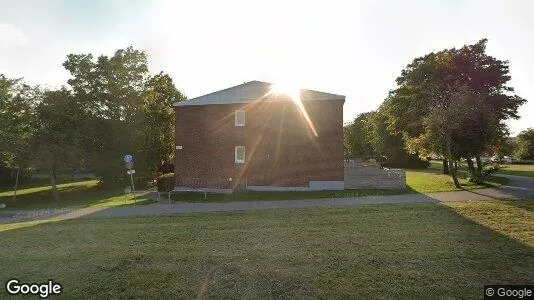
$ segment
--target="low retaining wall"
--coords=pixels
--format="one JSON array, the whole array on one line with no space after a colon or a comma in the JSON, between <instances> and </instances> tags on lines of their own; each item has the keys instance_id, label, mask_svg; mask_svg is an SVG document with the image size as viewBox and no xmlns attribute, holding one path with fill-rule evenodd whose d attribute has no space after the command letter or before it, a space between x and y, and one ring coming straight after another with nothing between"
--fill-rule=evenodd
<instances>
[{"instance_id":1,"label":"low retaining wall","mask_svg":"<svg viewBox=\"0 0 534 300\"><path fill-rule=\"evenodd\" d=\"M377 188L375 189L389 189L402 190L406 189L406 175L404 170L400 169L381 169L377 166L373 164L367 163L360 159L355 158L345 162L345 189Z\"/></svg>"}]
</instances>

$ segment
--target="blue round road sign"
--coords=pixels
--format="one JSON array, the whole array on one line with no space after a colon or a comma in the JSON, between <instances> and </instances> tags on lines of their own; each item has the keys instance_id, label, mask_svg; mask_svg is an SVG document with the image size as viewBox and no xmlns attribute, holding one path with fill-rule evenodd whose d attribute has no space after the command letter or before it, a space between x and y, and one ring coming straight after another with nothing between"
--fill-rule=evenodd
<instances>
[{"instance_id":1,"label":"blue round road sign","mask_svg":"<svg viewBox=\"0 0 534 300\"><path fill-rule=\"evenodd\" d=\"M127 154L127 155L124 156L124 161L127 163L129 163L133 161L133 159L132 155Z\"/></svg>"}]
</instances>

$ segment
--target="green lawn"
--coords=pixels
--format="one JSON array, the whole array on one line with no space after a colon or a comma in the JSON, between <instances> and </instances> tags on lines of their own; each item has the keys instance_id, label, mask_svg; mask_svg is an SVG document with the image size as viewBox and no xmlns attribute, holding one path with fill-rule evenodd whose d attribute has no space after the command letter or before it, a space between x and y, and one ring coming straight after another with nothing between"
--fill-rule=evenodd
<instances>
[{"instance_id":1,"label":"green lawn","mask_svg":"<svg viewBox=\"0 0 534 300\"><path fill-rule=\"evenodd\" d=\"M422 170L406 170L406 176L407 186L410 191L419 193L436 192L442 192L459 190L454 185L450 175L441 174L440 170L433 168ZM470 182L465 178L460 177L459 180L463 189L472 189L492 187L496 187L505 183L509 180L507 178L495 176L491 176L485 184L480 185Z\"/></svg>"},{"instance_id":2,"label":"green lawn","mask_svg":"<svg viewBox=\"0 0 534 300\"><path fill-rule=\"evenodd\" d=\"M51 191L50 185L22 187L17 191L17 199L13 202L13 191L7 191L0 192L0 203L5 203L9 209L35 209L48 208L71 207L86 207L90 206L99 207L108 207L120 205L126 205L140 202L144 198L140 197L133 198L130 194L125 196L122 189L103 189L98 187L98 181L94 180L65 183L57 185L60 197L59 201L54 201Z\"/></svg>"},{"instance_id":3,"label":"green lawn","mask_svg":"<svg viewBox=\"0 0 534 300\"><path fill-rule=\"evenodd\" d=\"M483 284L531 283L534 276L534 201L457 202L449 207L435 204L375 205L350 208L264 211L259 212L193 214L184 216L108 219L89 219L54 222L0 232L3 247L0 259L2 283L15 276L25 282L42 282L52 279L63 284L65 296L71 298L200 298L339 298L482 298ZM5 290L1 288L0 299L5 297Z\"/></svg>"},{"instance_id":4,"label":"green lawn","mask_svg":"<svg viewBox=\"0 0 534 300\"><path fill-rule=\"evenodd\" d=\"M513 175L523 176L534 177L534 165L530 165L510 164L505 164L507 165L502 165L502 170L498 173Z\"/></svg>"},{"instance_id":5,"label":"green lawn","mask_svg":"<svg viewBox=\"0 0 534 300\"><path fill-rule=\"evenodd\" d=\"M464 217L493 230L499 233L510 237L534 248L534 199L528 200L512 200L490 201L462 202L447 202L442 204L451 208Z\"/></svg>"}]
</instances>

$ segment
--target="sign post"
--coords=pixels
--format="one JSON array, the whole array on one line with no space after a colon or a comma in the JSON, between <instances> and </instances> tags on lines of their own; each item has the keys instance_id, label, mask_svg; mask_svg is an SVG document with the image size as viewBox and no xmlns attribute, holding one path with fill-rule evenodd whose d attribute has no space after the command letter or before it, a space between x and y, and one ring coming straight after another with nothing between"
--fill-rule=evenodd
<instances>
[{"instance_id":1,"label":"sign post","mask_svg":"<svg viewBox=\"0 0 534 300\"><path fill-rule=\"evenodd\" d=\"M135 190L133 178L133 174L135 173L135 170L131 169L133 168L133 156L128 154L124 156L124 162L127 164L125 165L128 170L127 173L128 174L130 175L131 182L132 192L135 198Z\"/></svg>"}]
</instances>

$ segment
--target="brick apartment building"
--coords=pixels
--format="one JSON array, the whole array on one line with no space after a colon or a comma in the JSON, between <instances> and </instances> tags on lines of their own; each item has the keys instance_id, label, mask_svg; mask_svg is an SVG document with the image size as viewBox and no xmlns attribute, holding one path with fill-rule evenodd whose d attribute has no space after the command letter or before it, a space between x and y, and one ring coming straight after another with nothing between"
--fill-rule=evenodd
<instances>
[{"instance_id":1,"label":"brick apartment building","mask_svg":"<svg viewBox=\"0 0 534 300\"><path fill-rule=\"evenodd\" d=\"M303 109L288 95L273 93L271 84L257 81L252 81L243 84L185 101L175 103L176 133L175 179L177 188L200 188L217 192L229 192L233 189L242 189L271 191L298 190L344 190L343 137L343 107L345 96L301 89L300 96Z\"/></svg>"}]
</instances>

